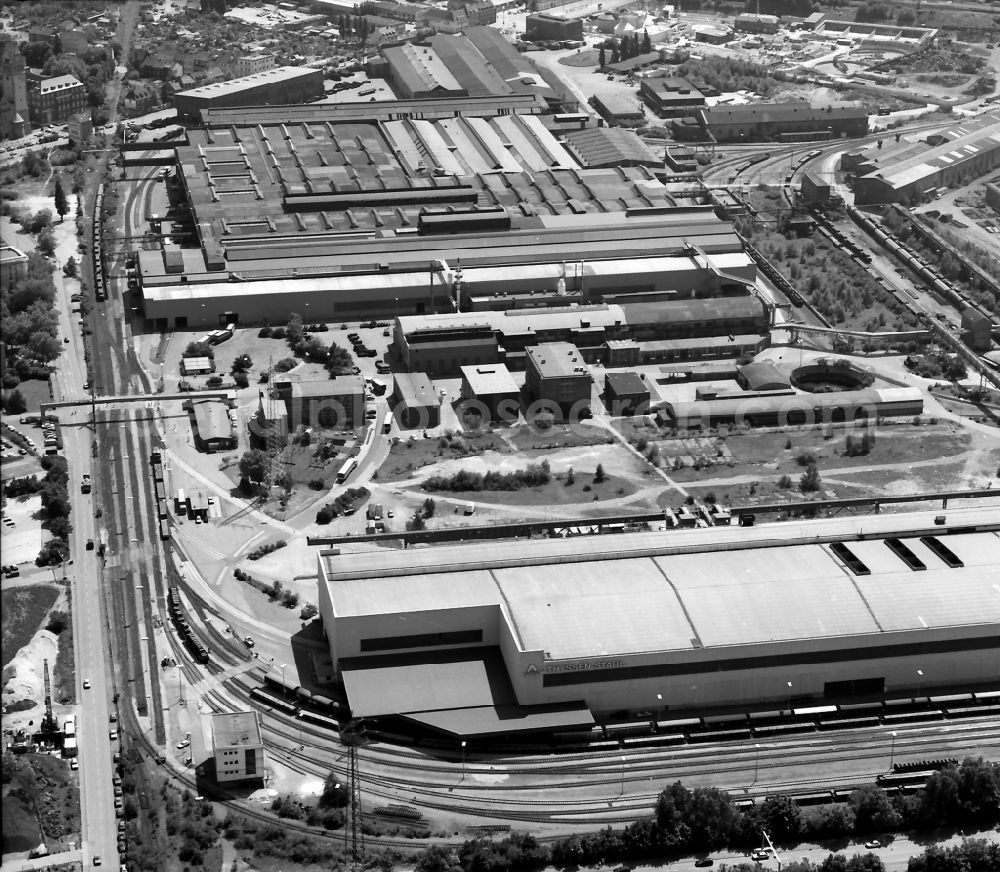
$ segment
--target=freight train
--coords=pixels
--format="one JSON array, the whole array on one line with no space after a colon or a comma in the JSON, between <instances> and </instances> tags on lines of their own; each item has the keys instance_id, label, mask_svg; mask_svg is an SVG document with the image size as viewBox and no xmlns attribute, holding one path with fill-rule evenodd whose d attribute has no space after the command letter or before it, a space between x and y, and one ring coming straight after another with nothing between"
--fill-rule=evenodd
<instances>
[{"instance_id":1,"label":"freight train","mask_svg":"<svg viewBox=\"0 0 1000 872\"><path fill-rule=\"evenodd\" d=\"M151 478L155 497L157 521L160 541L167 541L170 537L162 456L159 451L153 451L150 455Z\"/></svg>"},{"instance_id":2,"label":"freight train","mask_svg":"<svg viewBox=\"0 0 1000 872\"><path fill-rule=\"evenodd\" d=\"M168 602L170 614L180 635L185 643L192 652L197 662L208 665L210 659L208 651L194 633L187 618L177 587L169 587L168 592Z\"/></svg>"}]
</instances>

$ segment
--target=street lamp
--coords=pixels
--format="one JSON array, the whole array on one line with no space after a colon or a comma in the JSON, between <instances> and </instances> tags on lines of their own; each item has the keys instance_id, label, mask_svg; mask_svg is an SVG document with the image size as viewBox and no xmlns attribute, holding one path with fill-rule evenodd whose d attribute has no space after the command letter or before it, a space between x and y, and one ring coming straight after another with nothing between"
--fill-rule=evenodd
<instances>
[{"instance_id":1,"label":"street lamp","mask_svg":"<svg viewBox=\"0 0 1000 872\"><path fill-rule=\"evenodd\" d=\"M753 783L756 784L758 779L759 764L759 760L760 744L755 744L755 767Z\"/></svg>"},{"instance_id":2,"label":"street lamp","mask_svg":"<svg viewBox=\"0 0 1000 872\"><path fill-rule=\"evenodd\" d=\"M656 695L658 702L658 708L657 721L662 720L662 694L658 693Z\"/></svg>"},{"instance_id":3,"label":"street lamp","mask_svg":"<svg viewBox=\"0 0 1000 872\"><path fill-rule=\"evenodd\" d=\"M788 706L789 712L791 715L791 705L790 701L792 690L793 685L791 681L787 681L788 695Z\"/></svg>"},{"instance_id":4,"label":"street lamp","mask_svg":"<svg viewBox=\"0 0 1000 872\"><path fill-rule=\"evenodd\" d=\"M285 671L287 664L280 664L281 676L281 680L283 688L283 695L287 696L287 688L285 688Z\"/></svg>"},{"instance_id":5,"label":"street lamp","mask_svg":"<svg viewBox=\"0 0 1000 872\"><path fill-rule=\"evenodd\" d=\"M626 759L624 755L620 756L621 762L621 777L620 796L623 796L624 792L624 783L625 769Z\"/></svg>"},{"instance_id":6,"label":"street lamp","mask_svg":"<svg viewBox=\"0 0 1000 872\"><path fill-rule=\"evenodd\" d=\"M922 679L925 673L921 669L917 669L916 673L918 677L917 692L917 696L919 699L922 685Z\"/></svg>"},{"instance_id":7,"label":"street lamp","mask_svg":"<svg viewBox=\"0 0 1000 872\"><path fill-rule=\"evenodd\" d=\"M462 753L462 777L461 781L464 782L466 771L466 750L467 742L463 740L461 743Z\"/></svg>"},{"instance_id":8,"label":"street lamp","mask_svg":"<svg viewBox=\"0 0 1000 872\"><path fill-rule=\"evenodd\" d=\"M892 730L891 735L891 746L890 759L889 770L891 771L894 766L894 749L895 741L897 737L897 732Z\"/></svg>"}]
</instances>

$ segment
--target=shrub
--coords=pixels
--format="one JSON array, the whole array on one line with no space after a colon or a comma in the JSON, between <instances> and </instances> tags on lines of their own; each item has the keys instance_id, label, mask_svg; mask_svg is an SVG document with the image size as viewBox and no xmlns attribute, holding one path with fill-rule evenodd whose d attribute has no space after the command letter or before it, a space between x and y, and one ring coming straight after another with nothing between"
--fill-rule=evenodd
<instances>
[{"instance_id":1,"label":"shrub","mask_svg":"<svg viewBox=\"0 0 1000 872\"><path fill-rule=\"evenodd\" d=\"M285 373L295 368L298 364L293 358L283 358L274 365L274 370L277 372Z\"/></svg>"},{"instance_id":2,"label":"shrub","mask_svg":"<svg viewBox=\"0 0 1000 872\"><path fill-rule=\"evenodd\" d=\"M816 458L813 452L807 450L799 453L796 457L796 461L798 465L803 467L816 466Z\"/></svg>"},{"instance_id":3,"label":"shrub","mask_svg":"<svg viewBox=\"0 0 1000 872\"><path fill-rule=\"evenodd\" d=\"M330 505L325 505L317 512L315 520L317 524L325 525L330 523L336 516L333 509Z\"/></svg>"},{"instance_id":4,"label":"shrub","mask_svg":"<svg viewBox=\"0 0 1000 872\"><path fill-rule=\"evenodd\" d=\"M206 380L206 385L209 387L217 387L222 385L223 381L222 376L218 375L213 375Z\"/></svg>"},{"instance_id":5,"label":"shrub","mask_svg":"<svg viewBox=\"0 0 1000 872\"><path fill-rule=\"evenodd\" d=\"M792 479L787 474L780 477L777 483L777 487L780 489L790 489L793 484Z\"/></svg>"},{"instance_id":6,"label":"shrub","mask_svg":"<svg viewBox=\"0 0 1000 872\"><path fill-rule=\"evenodd\" d=\"M272 337L272 328L269 326L264 326L259 330L258 335L259 338L268 338Z\"/></svg>"},{"instance_id":7,"label":"shrub","mask_svg":"<svg viewBox=\"0 0 1000 872\"><path fill-rule=\"evenodd\" d=\"M321 479L311 479L308 483L308 487L313 490L320 491L325 490L326 486L325 482Z\"/></svg>"},{"instance_id":8,"label":"shrub","mask_svg":"<svg viewBox=\"0 0 1000 872\"><path fill-rule=\"evenodd\" d=\"M304 621L310 620L318 614L318 609L314 604L308 603L300 610L300 619Z\"/></svg>"},{"instance_id":9,"label":"shrub","mask_svg":"<svg viewBox=\"0 0 1000 872\"><path fill-rule=\"evenodd\" d=\"M814 492L819 490L821 486L821 478L818 469L815 465L810 465L801 477L799 483L799 488L803 493Z\"/></svg>"}]
</instances>

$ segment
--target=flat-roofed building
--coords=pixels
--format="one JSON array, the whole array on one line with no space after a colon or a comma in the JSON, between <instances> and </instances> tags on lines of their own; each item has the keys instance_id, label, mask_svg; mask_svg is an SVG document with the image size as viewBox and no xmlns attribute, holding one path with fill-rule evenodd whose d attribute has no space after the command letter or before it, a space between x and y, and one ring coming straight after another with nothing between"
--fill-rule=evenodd
<instances>
[{"instance_id":1,"label":"flat-roofed building","mask_svg":"<svg viewBox=\"0 0 1000 872\"><path fill-rule=\"evenodd\" d=\"M612 416L624 416L638 414L647 409L650 401L650 390L643 377L640 373L627 371L621 372L608 371L605 378L605 404Z\"/></svg>"},{"instance_id":2,"label":"flat-roofed building","mask_svg":"<svg viewBox=\"0 0 1000 872\"><path fill-rule=\"evenodd\" d=\"M265 762L260 713L251 711L212 714L212 738L215 769L215 780L221 784L241 781L263 781L265 777Z\"/></svg>"},{"instance_id":3,"label":"flat-roofed building","mask_svg":"<svg viewBox=\"0 0 1000 872\"><path fill-rule=\"evenodd\" d=\"M581 18L568 18L552 12L540 12L527 15L525 22L525 37L529 40L548 40L552 41L583 40L583 23Z\"/></svg>"},{"instance_id":4,"label":"flat-roofed building","mask_svg":"<svg viewBox=\"0 0 1000 872\"><path fill-rule=\"evenodd\" d=\"M449 319L448 323L437 325L432 321L424 319L413 321L397 319L394 346L409 372L425 372L439 376L457 374L464 365L496 364L499 360L499 345L496 334L492 328L481 320L465 317L465 323L461 323L462 319ZM412 322L414 329L409 329Z\"/></svg>"},{"instance_id":5,"label":"flat-roofed building","mask_svg":"<svg viewBox=\"0 0 1000 872\"><path fill-rule=\"evenodd\" d=\"M92 117L89 112L80 112L68 119L67 126L67 131L70 142L74 145L79 145L87 143L93 134L93 126Z\"/></svg>"},{"instance_id":6,"label":"flat-roofed building","mask_svg":"<svg viewBox=\"0 0 1000 872\"><path fill-rule=\"evenodd\" d=\"M436 427L440 421L440 409L441 399L437 394L428 376L420 371L408 373L394 373L394 384L390 402L395 418L401 427L409 429L424 429Z\"/></svg>"},{"instance_id":7,"label":"flat-roofed building","mask_svg":"<svg viewBox=\"0 0 1000 872\"><path fill-rule=\"evenodd\" d=\"M285 401L289 427L304 426L322 429L337 428L356 428L365 421L365 386L363 378L356 374L341 374L329 379L310 381L276 381L274 388L278 397Z\"/></svg>"},{"instance_id":8,"label":"flat-roofed building","mask_svg":"<svg viewBox=\"0 0 1000 872\"><path fill-rule=\"evenodd\" d=\"M259 52L254 54L241 56L236 59L234 63L234 71L237 77L243 77L267 71L275 67L275 54L268 52Z\"/></svg>"},{"instance_id":9,"label":"flat-roofed building","mask_svg":"<svg viewBox=\"0 0 1000 872\"><path fill-rule=\"evenodd\" d=\"M0 240L0 282L5 288L9 288L16 282L25 278L27 271L28 256L19 249Z\"/></svg>"},{"instance_id":10,"label":"flat-roofed building","mask_svg":"<svg viewBox=\"0 0 1000 872\"><path fill-rule=\"evenodd\" d=\"M214 359L207 356L197 356L187 357L181 358L181 373L184 375L202 375L209 374L215 371L215 364Z\"/></svg>"},{"instance_id":11,"label":"flat-roofed building","mask_svg":"<svg viewBox=\"0 0 1000 872\"><path fill-rule=\"evenodd\" d=\"M575 406L589 405L591 398L593 378L580 352L575 345L567 342L553 342L526 348L526 372L525 387L529 397L533 400L554 404L565 413Z\"/></svg>"},{"instance_id":12,"label":"flat-roofed building","mask_svg":"<svg viewBox=\"0 0 1000 872\"><path fill-rule=\"evenodd\" d=\"M640 104L631 97L603 95L593 95L589 101L594 108L609 125L624 127L637 127L645 123L645 116Z\"/></svg>"},{"instance_id":13,"label":"flat-roofed building","mask_svg":"<svg viewBox=\"0 0 1000 872\"><path fill-rule=\"evenodd\" d=\"M729 527L618 535L510 541L480 541L415 549L319 554L318 602L333 660L355 718L403 717L413 725L462 736L563 729L646 707L660 694L664 712L700 712L717 706L778 707L911 695L918 689L995 687L1000 670L1000 537L1000 508L980 507Z\"/></svg>"},{"instance_id":14,"label":"flat-roofed building","mask_svg":"<svg viewBox=\"0 0 1000 872\"><path fill-rule=\"evenodd\" d=\"M520 388L504 363L487 365L461 366L462 377L461 396L464 400L477 402L493 422L517 420L520 401Z\"/></svg>"},{"instance_id":15,"label":"flat-roofed building","mask_svg":"<svg viewBox=\"0 0 1000 872\"><path fill-rule=\"evenodd\" d=\"M780 24L778 16L762 14L743 13L737 16L734 20L734 29L741 32L756 33L773 34L777 33Z\"/></svg>"},{"instance_id":16,"label":"flat-roofed building","mask_svg":"<svg viewBox=\"0 0 1000 872\"><path fill-rule=\"evenodd\" d=\"M661 117L677 117L691 114L706 107L705 95L685 78L669 77L649 77L643 80L640 86L640 96L651 109Z\"/></svg>"},{"instance_id":17,"label":"flat-roofed building","mask_svg":"<svg viewBox=\"0 0 1000 872\"><path fill-rule=\"evenodd\" d=\"M194 427L194 442L198 450L210 453L235 449L238 441L235 426L230 416L227 404L219 399L196 399L190 401Z\"/></svg>"},{"instance_id":18,"label":"flat-roofed building","mask_svg":"<svg viewBox=\"0 0 1000 872\"><path fill-rule=\"evenodd\" d=\"M198 119L203 111L215 108L229 108L276 104L304 103L323 96L323 70L304 67L282 66L234 79L209 84L178 92L173 95L173 103L180 118Z\"/></svg>"},{"instance_id":19,"label":"flat-roofed building","mask_svg":"<svg viewBox=\"0 0 1000 872\"><path fill-rule=\"evenodd\" d=\"M833 138L862 136L867 133L869 121L867 111L863 105L843 104L815 107L804 101L790 101L783 103L762 103L733 106L716 106L702 110L693 119L683 118L671 123L676 139L699 140L710 134L717 142L772 140L786 134L814 133L819 137Z\"/></svg>"},{"instance_id":20,"label":"flat-roofed building","mask_svg":"<svg viewBox=\"0 0 1000 872\"><path fill-rule=\"evenodd\" d=\"M696 42L703 42L709 44L720 45L729 42L733 39L733 31L727 27L710 24L698 24L693 27L692 30Z\"/></svg>"}]
</instances>

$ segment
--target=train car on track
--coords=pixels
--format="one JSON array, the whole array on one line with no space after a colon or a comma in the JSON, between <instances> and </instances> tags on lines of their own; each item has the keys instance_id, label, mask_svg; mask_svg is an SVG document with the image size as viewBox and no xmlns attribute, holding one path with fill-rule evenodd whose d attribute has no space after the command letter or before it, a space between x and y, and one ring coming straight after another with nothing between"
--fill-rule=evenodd
<instances>
[{"instance_id":1,"label":"train car on track","mask_svg":"<svg viewBox=\"0 0 1000 872\"><path fill-rule=\"evenodd\" d=\"M270 707L293 717L298 716L299 710L296 706L275 696L262 688L257 687L250 690L250 697L266 706Z\"/></svg>"}]
</instances>

